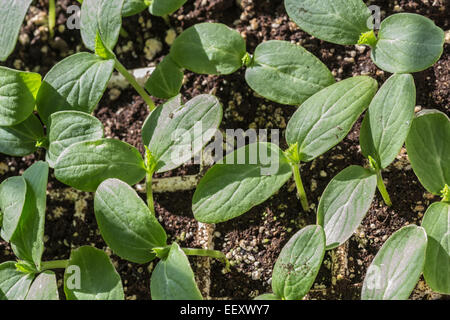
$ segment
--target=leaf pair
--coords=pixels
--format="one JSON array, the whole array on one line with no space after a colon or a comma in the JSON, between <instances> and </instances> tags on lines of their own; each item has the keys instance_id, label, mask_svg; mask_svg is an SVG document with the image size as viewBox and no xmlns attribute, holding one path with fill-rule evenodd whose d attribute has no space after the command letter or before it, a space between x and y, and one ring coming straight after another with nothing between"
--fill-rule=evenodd
<instances>
[{"instance_id":1,"label":"leaf pair","mask_svg":"<svg viewBox=\"0 0 450 320\"><path fill-rule=\"evenodd\" d=\"M373 19L370 11L361 0L326 0L322 1L300 0L285 0L285 7L290 18L301 28L310 34L322 40L342 45L361 44L369 44L372 48L371 56L376 65L386 71L393 73L410 73L424 70L433 65L439 58L443 52L444 38L444 32L429 19L420 15L408 13L395 14L382 21L377 39L373 31Z\"/></svg>"},{"instance_id":2,"label":"leaf pair","mask_svg":"<svg viewBox=\"0 0 450 320\"><path fill-rule=\"evenodd\" d=\"M309 291L318 273L324 257L325 251L325 235L322 227L315 225L311 225L302 229L295 234L282 249L273 269L272 280L272 286L273 294L265 294L256 298L256 300L301 300Z\"/></svg>"},{"instance_id":3,"label":"leaf pair","mask_svg":"<svg viewBox=\"0 0 450 320\"><path fill-rule=\"evenodd\" d=\"M212 223L223 222L240 215L266 200L281 188L292 175L290 161L276 145L260 142L243 147L230 154L219 164L214 165L200 181L194 194L192 206L195 218L201 222ZM311 161L330 149L342 140L348 133L360 115L367 107L375 94L377 87L376 81L369 77L354 77L332 85L320 91L308 99L294 114L288 124L286 132L286 139L290 146L298 145L297 154L295 158L305 162ZM240 159L245 160L240 162L232 161L240 155L244 155ZM256 159L252 164L249 159Z\"/></svg>"},{"instance_id":4,"label":"leaf pair","mask_svg":"<svg viewBox=\"0 0 450 320\"><path fill-rule=\"evenodd\" d=\"M244 65L247 67L246 74L246 80L250 87L258 93L266 98L283 104L298 105L320 90L334 83L334 79L327 67L318 59L303 48L285 41L268 41L259 45L252 58L247 54L245 41L239 33L222 24L212 23L201 23L193 26L185 30L175 41L171 49L170 57L181 67L200 74L215 74L220 75L233 73Z\"/></svg>"}]
</instances>

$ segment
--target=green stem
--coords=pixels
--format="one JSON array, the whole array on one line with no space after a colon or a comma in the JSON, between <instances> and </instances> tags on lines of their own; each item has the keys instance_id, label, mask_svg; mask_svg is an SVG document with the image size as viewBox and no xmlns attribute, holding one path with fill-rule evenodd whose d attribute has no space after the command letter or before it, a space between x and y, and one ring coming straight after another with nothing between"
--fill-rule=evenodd
<instances>
[{"instance_id":1,"label":"green stem","mask_svg":"<svg viewBox=\"0 0 450 320\"><path fill-rule=\"evenodd\" d=\"M386 205L391 206L392 204L390 197L384 184L384 182L381 174L381 170L377 170L377 185L378 189L381 194Z\"/></svg>"},{"instance_id":2,"label":"green stem","mask_svg":"<svg viewBox=\"0 0 450 320\"><path fill-rule=\"evenodd\" d=\"M140 95L142 97L149 107L150 111L154 110L156 106L151 97L150 97L142 86L140 86L136 80L120 62L115 57L115 67L117 71L121 73L134 88Z\"/></svg>"},{"instance_id":3,"label":"green stem","mask_svg":"<svg viewBox=\"0 0 450 320\"><path fill-rule=\"evenodd\" d=\"M49 0L49 13L48 18L50 37L53 38L54 36L54 30L56 23L56 15L55 0Z\"/></svg>"},{"instance_id":4,"label":"green stem","mask_svg":"<svg viewBox=\"0 0 450 320\"><path fill-rule=\"evenodd\" d=\"M220 252L222 251L208 249L204 249L186 248L182 248L183 251L186 255L191 256L199 256L208 257L220 260L226 264L226 268L228 269L230 264L224 253Z\"/></svg>"},{"instance_id":5,"label":"green stem","mask_svg":"<svg viewBox=\"0 0 450 320\"><path fill-rule=\"evenodd\" d=\"M146 187L147 199L147 203L148 207L154 216L155 216L155 212L153 196L152 185L152 173L148 172L146 175Z\"/></svg>"},{"instance_id":6,"label":"green stem","mask_svg":"<svg viewBox=\"0 0 450 320\"><path fill-rule=\"evenodd\" d=\"M294 179L296 184L298 196L299 196L303 210L305 211L309 211L309 206L306 193L303 185L300 173L300 168L299 164L292 164L291 166L294 175Z\"/></svg>"},{"instance_id":7,"label":"green stem","mask_svg":"<svg viewBox=\"0 0 450 320\"><path fill-rule=\"evenodd\" d=\"M64 269L68 267L69 261L70 260L54 260L52 261L43 261L41 264L41 271L52 269Z\"/></svg>"}]
</instances>

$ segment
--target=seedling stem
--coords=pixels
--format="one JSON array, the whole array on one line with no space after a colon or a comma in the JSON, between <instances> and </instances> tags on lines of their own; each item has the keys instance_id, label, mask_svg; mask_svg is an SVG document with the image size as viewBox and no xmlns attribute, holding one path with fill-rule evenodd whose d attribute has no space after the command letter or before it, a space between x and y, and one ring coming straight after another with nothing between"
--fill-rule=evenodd
<instances>
[{"instance_id":1,"label":"seedling stem","mask_svg":"<svg viewBox=\"0 0 450 320\"><path fill-rule=\"evenodd\" d=\"M145 147L146 153L145 162L147 174L146 175L146 182L147 202L148 208L149 208L153 215L155 215L155 211L154 204L152 186L152 179L156 166L157 163L155 159L146 145Z\"/></svg>"},{"instance_id":2,"label":"seedling stem","mask_svg":"<svg viewBox=\"0 0 450 320\"><path fill-rule=\"evenodd\" d=\"M51 269L64 269L68 267L69 261L67 260L55 260L51 261L43 261L41 264L41 271L43 271Z\"/></svg>"},{"instance_id":3,"label":"seedling stem","mask_svg":"<svg viewBox=\"0 0 450 320\"><path fill-rule=\"evenodd\" d=\"M294 175L294 179L296 184L298 195L300 199L302 207L304 211L309 211L309 206L306 193L303 185L300 173L300 169L299 164L292 164L292 170Z\"/></svg>"},{"instance_id":4,"label":"seedling stem","mask_svg":"<svg viewBox=\"0 0 450 320\"><path fill-rule=\"evenodd\" d=\"M56 23L56 15L55 0L49 0L49 11L48 20L50 36L52 39L54 36L54 30Z\"/></svg>"},{"instance_id":5,"label":"seedling stem","mask_svg":"<svg viewBox=\"0 0 450 320\"><path fill-rule=\"evenodd\" d=\"M380 169L376 171L377 175L377 185L378 189L380 192L386 205L391 206L392 206L392 203L390 197L384 184Z\"/></svg>"}]
</instances>

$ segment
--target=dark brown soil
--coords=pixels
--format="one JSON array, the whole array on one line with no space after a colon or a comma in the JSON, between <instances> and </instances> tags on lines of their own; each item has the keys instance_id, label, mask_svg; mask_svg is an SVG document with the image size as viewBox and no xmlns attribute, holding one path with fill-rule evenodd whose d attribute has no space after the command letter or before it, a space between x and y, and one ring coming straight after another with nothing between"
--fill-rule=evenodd
<instances>
[{"instance_id":1,"label":"dark brown soil","mask_svg":"<svg viewBox=\"0 0 450 320\"><path fill-rule=\"evenodd\" d=\"M301 44L324 62L339 80L362 74L374 77L381 85L390 75L380 70L371 62L369 49L334 45L317 40L299 29L287 17L281 0L241 0L242 8L233 0L190 0L171 17L169 26L160 18L151 17L147 12L124 20L124 28L131 38L120 38L118 57L127 68L134 68L152 65L168 53L170 46L164 41L168 28L174 28L179 32L194 24L207 21L224 23L238 30L247 40L247 51L252 53L257 45L265 40L274 39L293 41ZM294 233L307 224L315 223L315 209L304 213L296 196L292 180L275 195L237 219L216 225L214 236L214 246L229 256L233 265L231 272L224 274L222 263L212 262L210 298L247 299L270 290L272 268L282 247ZM327 253L324 263L309 298L316 299L358 299L362 281L368 266L387 237L406 224L420 224L424 211L431 202L438 200L427 194L413 173L403 150L396 160L383 174L394 205L390 208L385 205L378 193L360 228L344 247ZM295 108L270 102L254 94L245 83L243 70L227 76L200 76L187 72L182 92L185 99L204 93L214 93L224 105L224 119L220 129L243 128L284 129ZM108 249L99 234L93 212L92 195L75 192L59 183L50 177L46 228L46 250L43 257L48 260L68 258L71 248L87 245ZM84 49L78 30L56 31L55 40L49 40L45 24L31 23L32 19L46 12L46 1L40 0L29 13L22 31L29 39L18 44L5 66L39 72L44 75L57 61L70 54ZM131 88L123 91L118 99L111 100L108 89L94 114L104 123L107 136L123 140L143 150L140 135L140 128L148 113L142 100ZM320 196L331 178L344 168L352 164L367 165L359 149L359 134L360 120L346 139L336 147L312 162L302 165L302 176L310 202L317 205ZM170 236L184 246L199 247L198 224L193 218L191 208L192 191L167 194L155 194L157 215ZM414 75L417 88L417 105L423 108L436 108L450 115L450 49L446 43L443 56L433 67ZM381 7L384 18L400 10L422 14L434 20L436 24L445 30L449 30L450 7L442 1L393 1L382 0L370 3ZM127 299L149 299L150 272L147 265L137 265L110 255L123 280ZM0 157L0 181L20 173L37 159L43 159L42 152L24 158ZM148 60L145 53L147 39L158 39L162 49L154 55L154 61ZM67 6L78 2L74 0L63 0L59 2L58 25L65 25ZM198 166L188 164L162 176L194 174L199 171ZM435 297L421 281L413 294L413 299L426 299ZM14 258L8 244L0 241L0 263ZM280 146L287 147L283 136Z\"/></svg>"}]
</instances>

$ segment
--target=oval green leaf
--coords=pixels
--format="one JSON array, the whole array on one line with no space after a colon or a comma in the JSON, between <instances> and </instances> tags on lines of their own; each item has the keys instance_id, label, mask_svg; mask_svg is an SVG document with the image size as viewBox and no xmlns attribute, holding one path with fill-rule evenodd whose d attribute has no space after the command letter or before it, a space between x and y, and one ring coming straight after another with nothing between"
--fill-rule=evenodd
<instances>
[{"instance_id":1,"label":"oval green leaf","mask_svg":"<svg viewBox=\"0 0 450 320\"><path fill-rule=\"evenodd\" d=\"M267 294L263 294L258 296L253 299L255 300L282 300L279 297L274 294L270 293L265 293Z\"/></svg>"},{"instance_id":2,"label":"oval green leaf","mask_svg":"<svg viewBox=\"0 0 450 320\"><path fill-rule=\"evenodd\" d=\"M25 156L33 153L37 150L36 143L44 138L44 130L42 125L38 118L32 113L26 120L16 125L8 127L0 127L0 153L12 156L19 157Z\"/></svg>"},{"instance_id":3,"label":"oval green leaf","mask_svg":"<svg viewBox=\"0 0 450 320\"><path fill-rule=\"evenodd\" d=\"M334 78L328 68L316 57L301 46L285 41L271 40L261 44L257 47L251 64L246 71L245 77L249 86L260 95L268 99L282 104L291 105L299 105L312 95L335 82Z\"/></svg>"},{"instance_id":4,"label":"oval green leaf","mask_svg":"<svg viewBox=\"0 0 450 320\"><path fill-rule=\"evenodd\" d=\"M86 47L92 51L95 51L95 40L98 31L105 45L112 50L115 46L117 42L122 24L122 9L124 4L124 0L84 0L81 7L80 27L82 39Z\"/></svg>"},{"instance_id":5,"label":"oval green leaf","mask_svg":"<svg viewBox=\"0 0 450 320\"><path fill-rule=\"evenodd\" d=\"M321 226L315 225L311 225L302 229L295 234L282 249L273 269L272 282L272 288L275 294L285 300L300 300L307 294L315 280L323 260L325 252L325 235Z\"/></svg>"},{"instance_id":6,"label":"oval green leaf","mask_svg":"<svg viewBox=\"0 0 450 320\"><path fill-rule=\"evenodd\" d=\"M43 273L39 274L33 282L30 288L26 297L26 300L59 300L59 296L58 291L56 277L55 273L51 271L44 271Z\"/></svg>"},{"instance_id":7,"label":"oval green leaf","mask_svg":"<svg viewBox=\"0 0 450 320\"><path fill-rule=\"evenodd\" d=\"M101 139L96 141L87 141L77 143L64 150L58 159L55 165L55 177L62 182L77 189L84 191L94 192L101 183L110 178L117 178L131 185L136 184L144 178L146 173L144 162L140 153L136 148L122 141L113 139Z\"/></svg>"},{"instance_id":8,"label":"oval green leaf","mask_svg":"<svg viewBox=\"0 0 450 320\"><path fill-rule=\"evenodd\" d=\"M74 111L62 111L52 114L49 118L49 128L48 139L49 145L46 157L47 162L53 167L59 156L65 149L78 142L87 141L91 141L100 139L104 136L102 123L96 118L85 113Z\"/></svg>"},{"instance_id":9,"label":"oval green leaf","mask_svg":"<svg viewBox=\"0 0 450 320\"><path fill-rule=\"evenodd\" d=\"M395 232L384 244L375 257L368 269L363 284L361 298L364 300L403 300L408 299L412 291L418 282L424 266L427 243L427 236L423 228L412 225L408 225Z\"/></svg>"},{"instance_id":10,"label":"oval green leaf","mask_svg":"<svg viewBox=\"0 0 450 320\"><path fill-rule=\"evenodd\" d=\"M378 86L375 80L366 76L357 76L342 81L328 87L318 92L303 103L294 114L291 118L287 126L286 133L286 139L289 145L298 144L298 149L300 160L304 162L310 161L321 155L343 140L363 111L367 108L376 92Z\"/></svg>"},{"instance_id":11,"label":"oval green leaf","mask_svg":"<svg viewBox=\"0 0 450 320\"><path fill-rule=\"evenodd\" d=\"M16 44L19 33L21 27L27 11L32 1L33 0L2 0L0 3L0 21L3 21L0 25L0 61L5 61L14 49Z\"/></svg>"},{"instance_id":12,"label":"oval green leaf","mask_svg":"<svg viewBox=\"0 0 450 320\"><path fill-rule=\"evenodd\" d=\"M374 196L377 184L377 179L376 174L360 166L350 166L343 170L332 179L326 188L320 199L317 215L317 223L323 227L326 235L326 249L330 250L342 244L350 238L360 224L371 204Z\"/></svg>"},{"instance_id":13,"label":"oval green leaf","mask_svg":"<svg viewBox=\"0 0 450 320\"><path fill-rule=\"evenodd\" d=\"M180 102L180 97L176 98L161 106L152 112L145 122L142 131L144 144L147 145L153 157L156 159L157 163L155 170L158 172L163 172L171 170L179 166L189 160L200 151L211 139L214 135L222 119L222 106L216 97L208 94L205 94L194 97L185 104L180 103L177 106L176 101Z\"/></svg>"},{"instance_id":14,"label":"oval green leaf","mask_svg":"<svg viewBox=\"0 0 450 320\"><path fill-rule=\"evenodd\" d=\"M41 84L41 76L36 73L19 71L4 67L0 67L0 126L13 126L26 120L33 112L36 102L36 95Z\"/></svg>"},{"instance_id":15,"label":"oval green leaf","mask_svg":"<svg viewBox=\"0 0 450 320\"><path fill-rule=\"evenodd\" d=\"M358 43L360 35L372 29L372 22L371 13L363 1L359 0L284 0L285 8L290 18L302 29L308 33L322 40L337 44L346 45L353 45Z\"/></svg>"},{"instance_id":16,"label":"oval green leaf","mask_svg":"<svg viewBox=\"0 0 450 320\"><path fill-rule=\"evenodd\" d=\"M122 12L122 16L126 17L134 15L139 13L145 10L148 6L147 1L149 0L125 0L123 5Z\"/></svg>"},{"instance_id":17,"label":"oval green leaf","mask_svg":"<svg viewBox=\"0 0 450 320\"><path fill-rule=\"evenodd\" d=\"M426 253L426 259L423 273L426 281L433 291L445 294L450 294L450 217L450 204L442 202L434 203L427 209L422 222L422 226L426 231L428 238L428 243Z\"/></svg>"},{"instance_id":18,"label":"oval green leaf","mask_svg":"<svg viewBox=\"0 0 450 320\"><path fill-rule=\"evenodd\" d=\"M93 111L100 100L106 88L114 68L114 60L104 60L93 54L83 52L68 57L57 64L49 71L45 77L37 97L37 108L43 122L47 123L48 117L55 112L67 110L74 110L89 113Z\"/></svg>"},{"instance_id":19,"label":"oval green leaf","mask_svg":"<svg viewBox=\"0 0 450 320\"><path fill-rule=\"evenodd\" d=\"M377 161L379 168L385 168L395 159L404 143L412 123L414 116L414 111L416 100L416 91L413 77L409 74L394 74L385 82L373 99L364 118L360 132L360 138L361 150L366 159L370 156Z\"/></svg>"},{"instance_id":20,"label":"oval green leaf","mask_svg":"<svg viewBox=\"0 0 450 320\"><path fill-rule=\"evenodd\" d=\"M438 61L443 52L444 40L444 31L435 25L433 21L421 15L408 13L400 13L390 16L381 23L380 29L378 35L378 41L371 54L373 60L377 66L386 71L393 73L410 73L422 71L430 67Z\"/></svg>"},{"instance_id":21,"label":"oval green leaf","mask_svg":"<svg viewBox=\"0 0 450 320\"><path fill-rule=\"evenodd\" d=\"M239 216L266 200L274 194L285 184L292 174L290 165L279 147L270 143L260 142L247 145L234 151L212 167L200 181L194 194L192 202L192 209L195 217L198 221L206 223L217 223L226 221Z\"/></svg>"},{"instance_id":22,"label":"oval green leaf","mask_svg":"<svg viewBox=\"0 0 450 320\"><path fill-rule=\"evenodd\" d=\"M34 276L31 274L23 273L17 270L15 264L17 263L10 261L0 264L0 300L24 300L31 284Z\"/></svg>"},{"instance_id":23,"label":"oval green leaf","mask_svg":"<svg viewBox=\"0 0 450 320\"><path fill-rule=\"evenodd\" d=\"M166 259L161 260L157 265L152 273L150 285L152 300L201 300L203 299L195 281L195 277L188 260L185 254L177 243L173 243Z\"/></svg>"},{"instance_id":24,"label":"oval green leaf","mask_svg":"<svg viewBox=\"0 0 450 320\"><path fill-rule=\"evenodd\" d=\"M176 11L177 10L186 3L187 0L152 0L154 1L150 1L150 3L149 10L152 15L158 16L162 16L169 15Z\"/></svg>"},{"instance_id":25,"label":"oval green leaf","mask_svg":"<svg viewBox=\"0 0 450 320\"><path fill-rule=\"evenodd\" d=\"M106 253L101 250L87 246L72 251L64 276L64 290L67 300L124 300L124 294L121 279Z\"/></svg>"},{"instance_id":26,"label":"oval green leaf","mask_svg":"<svg viewBox=\"0 0 450 320\"><path fill-rule=\"evenodd\" d=\"M137 263L145 263L152 260L156 257L152 252L153 247L160 247L166 245L167 236L164 230L156 218L152 214L144 202L128 184L116 179L110 179L103 182L96 191L94 203L95 214L98 225L103 238L113 252L122 258Z\"/></svg>"},{"instance_id":27,"label":"oval green leaf","mask_svg":"<svg viewBox=\"0 0 450 320\"><path fill-rule=\"evenodd\" d=\"M4 240L9 242L17 227L25 205L27 189L26 179L21 176L15 176L7 179L0 184L0 210L3 214L3 219L1 232L1 236Z\"/></svg>"},{"instance_id":28,"label":"oval green leaf","mask_svg":"<svg viewBox=\"0 0 450 320\"><path fill-rule=\"evenodd\" d=\"M171 48L170 54L176 63L180 66L193 72L200 74L210 74L217 75L230 74L238 70L243 64L242 60L246 53L246 45L244 40L239 33L223 24L215 23L200 23L189 28L176 38Z\"/></svg>"},{"instance_id":29,"label":"oval green leaf","mask_svg":"<svg viewBox=\"0 0 450 320\"><path fill-rule=\"evenodd\" d=\"M406 140L407 153L413 169L422 185L430 192L438 196L446 184L450 186L450 120L445 114L435 110L424 110L416 115Z\"/></svg>"},{"instance_id":30,"label":"oval green leaf","mask_svg":"<svg viewBox=\"0 0 450 320\"><path fill-rule=\"evenodd\" d=\"M184 75L183 72L173 60L170 55L167 55L155 69L151 74L145 85L145 87L149 93L153 96L163 99L168 99L178 95L182 86L183 79Z\"/></svg>"}]
</instances>

